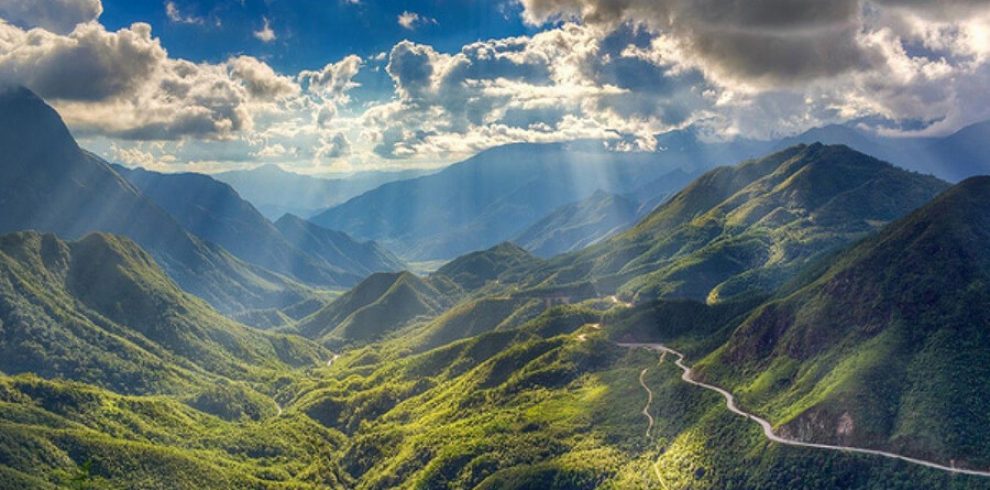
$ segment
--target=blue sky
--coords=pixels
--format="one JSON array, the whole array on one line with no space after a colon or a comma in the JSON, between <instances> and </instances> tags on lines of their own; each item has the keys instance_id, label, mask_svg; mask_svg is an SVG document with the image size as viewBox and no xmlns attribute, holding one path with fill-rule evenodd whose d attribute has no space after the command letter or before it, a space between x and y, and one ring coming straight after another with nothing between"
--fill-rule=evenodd
<instances>
[{"instance_id":1,"label":"blue sky","mask_svg":"<svg viewBox=\"0 0 990 490\"><path fill-rule=\"evenodd\" d=\"M111 31L126 27L137 20L149 23L173 56L194 60L218 62L236 54L249 54L264 59L280 72L294 72L323 65L328 61L355 54L366 57L388 50L398 42L405 39L432 45L439 50L455 51L465 44L480 40L528 34L541 29L523 24L519 3L503 0L477 0L354 2L346 0L300 0L282 1L234 0L211 2L188 0L171 1L181 16L197 21L187 23L171 21L166 13L166 2L151 0L104 0L100 21ZM412 30L399 25L398 19L406 11L434 20L417 23ZM262 28L265 17L278 38L267 44L255 38L252 33Z\"/></svg>"},{"instance_id":2,"label":"blue sky","mask_svg":"<svg viewBox=\"0 0 990 490\"><path fill-rule=\"evenodd\" d=\"M990 118L990 107L981 102L990 83L990 2L966 0L839 0L807 3L790 0L443 0L398 2L367 0L235 0L212 2L189 0L6 0L0 3L0 82L24 84L53 104L84 146L111 160L163 170L219 171L274 162L301 172L320 173L440 166L505 143L598 140L611 151L662 151L665 132L689 128L704 139L771 138L834 123L854 123L887 135L939 135Z\"/></svg>"}]
</instances>

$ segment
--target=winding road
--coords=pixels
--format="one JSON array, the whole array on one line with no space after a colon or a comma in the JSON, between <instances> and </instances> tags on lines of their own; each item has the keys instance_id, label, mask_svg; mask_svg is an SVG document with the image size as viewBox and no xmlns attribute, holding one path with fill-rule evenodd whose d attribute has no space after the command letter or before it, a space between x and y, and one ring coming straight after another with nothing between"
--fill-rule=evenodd
<instances>
[{"instance_id":1,"label":"winding road","mask_svg":"<svg viewBox=\"0 0 990 490\"><path fill-rule=\"evenodd\" d=\"M758 416L740 409L736 404L734 396L729 392L719 387L691 379L692 369L684 364L684 354L658 343L618 343L619 346L627 348L643 348L677 356L675 363L683 372L681 379L687 383L717 392L725 398L727 407L731 412L749 419L760 425L766 438L771 441L786 445L821 449L878 456L895 459L922 466L952 473L983 477L990 477L990 471L985 471L957 468L933 462L879 450L805 442L784 438L774 434L771 423ZM639 378L642 385L644 370ZM649 398L652 402L652 391Z\"/></svg>"},{"instance_id":2,"label":"winding road","mask_svg":"<svg viewBox=\"0 0 990 490\"><path fill-rule=\"evenodd\" d=\"M649 411L653 398L653 394L646 384L644 378L649 368L644 368L641 372L639 378L640 384L648 394L647 402L641 412L648 420L648 424L645 435L648 439L655 421Z\"/></svg>"}]
</instances>

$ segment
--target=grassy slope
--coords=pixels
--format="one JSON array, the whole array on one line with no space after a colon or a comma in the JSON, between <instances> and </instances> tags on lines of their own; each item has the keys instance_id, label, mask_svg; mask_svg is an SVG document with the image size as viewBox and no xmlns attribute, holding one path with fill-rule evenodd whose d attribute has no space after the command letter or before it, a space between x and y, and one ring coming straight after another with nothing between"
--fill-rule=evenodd
<instances>
[{"instance_id":1,"label":"grassy slope","mask_svg":"<svg viewBox=\"0 0 990 490\"><path fill-rule=\"evenodd\" d=\"M742 323L725 346L704 362L705 375L737 389L746 405L759 409L782 427L781 432L807 439L880 447L965 466L987 467L990 457L986 444L990 419L983 407L990 403L990 374L983 361L990 352L989 316L990 297L985 286L990 282L990 220L990 178L974 178L954 187L928 205L837 257L821 275L786 295L761 307Z\"/></svg>"},{"instance_id":2,"label":"grassy slope","mask_svg":"<svg viewBox=\"0 0 990 490\"><path fill-rule=\"evenodd\" d=\"M224 318L201 301L183 292L160 271L152 258L127 239L96 233L76 242L63 242L51 235L25 232L0 236L0 319L4 325L2 341L2 370L7 373L28 372L77 379L125 392L171 391L205 382L216 375L259 381L289 367L318 364L326 354L318 347L298 337L260 333Z\"/></svg>"},{"instance_id":3,"label":"grassy slope","mask_svg":"<svg viewBox=\"0 0 990 490\"><path fill-rule=\"evenodd\" d=\"M343 455L344 468L360 488L657 488L652 466L655 460L668 488L934 488L988 488L980 479L948 477L943 473L900 463L820 451L783 448L766 443L756 426L728 415L718 396L685 384L670 361L658 366L656 354L619 348L605 341L610 324L603 331L581 326L598 320L599 313L570 306L541 316L514 329L486 333L413 356L390 354L378 344L347 355L321 380L303 386L296 406L323 424L349 435ZM645 438L646 419L640 412L647 397L638 382L639 372L647 367L645 379L655 395L651 413L657 421L650 438Z\"/></svg>"},{"instance_id":4,"label":"grassy slope","mask_svg":"<svg viewBox=\"0 0 990 490\"><path fill-rule=\"evenodd\" d=\"M618 290L622 295L643 300L658 298L685 298L714 302L772 292L804 266L828 252L847 245L921 205L947 186L939 180L904 171L841 146L801 145L758 160L716 169L703 175L624 234L577 253L559 257L551 262L552 281L561 282L593 279L601 290Z\"/></svg>"}]
</instances>

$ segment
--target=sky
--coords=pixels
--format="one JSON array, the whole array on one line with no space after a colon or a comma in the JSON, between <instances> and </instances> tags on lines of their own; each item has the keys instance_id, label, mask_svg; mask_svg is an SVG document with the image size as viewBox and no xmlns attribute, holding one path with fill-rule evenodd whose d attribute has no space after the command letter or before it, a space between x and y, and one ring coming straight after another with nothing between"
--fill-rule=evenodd
<instances>
[{"instance_id":1,"label":"sky","mask_svg":"<svg viewBox=\"0 0 990 490\"><path fill-rule=\"evenodd\" d=\"M852 123L887 136L942 135L990 118L990 0L431 0L411 1L339 0L0 0L0 82L25 84L57 108L82 146L112 161L167 171L220 171L275 162L298 172L318 174L440 166L505 143L598 140L611 151L663 151L664 132L689 128L707 140L778 137L833 123Z\"/></svg>"}]
</instances>

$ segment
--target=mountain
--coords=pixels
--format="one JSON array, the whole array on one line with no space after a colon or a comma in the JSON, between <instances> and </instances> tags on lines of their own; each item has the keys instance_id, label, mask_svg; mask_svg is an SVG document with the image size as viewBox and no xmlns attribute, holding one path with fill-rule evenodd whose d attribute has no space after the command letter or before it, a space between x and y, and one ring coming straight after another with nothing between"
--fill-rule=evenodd
<instances>
[{"instance_id":1,"label":"mountain","mask_svg":"<svg viewBox=\"0 0 990 490\"><path fill-rule=\"evenodd\" d=\"M287 241L305 252L360 276L365 277L376 272L393 272L406 268L401 260L374 241L362 242L355 241L345 233L324 228L291 214L286 214L273 224Z\"/></svg>"},{"instance_id":2,"label":"mountain","mask_svg":"<svg viewBox=\"0 0 990 490\"><path fill-rule=\"evenodd\" d=\"M309 294L303 286L271 271L240 261L218 246L201 240L187 232L170 216L109 167L107 163L79 148L56 112L26 88L12 88L0 92L0 150L4 154L0 175L0 232L34 229L54 232L65 238L77 238L93 231L104 231L127 236L151 253L166 272L184 289L205 299L216 308L225 312L293 304L306 298Z\"/></svg>"},{"instance_id":3,"label":"mountain","mask_svg":"<svg viewBox=\"0 0 990 490\"><path fill-rule=\"evenodd\" d=\"M21 232L0 236L0 366L2 373L13 374L28 372L51 378L63 378L82 381L123 393L180 392L209 385L216 376L259 380L267 373L296 366L316 366L325 355L320 349L301 338L258 332L226 319L200 300L185 293L163 274L153 259L130 240L106 234L91 234L75 242L64 242L51 234Z\"/></svg>"},{"instance_id":4,"label":"mountain","mask_svg":"<svg viewBox=\"0 0 990 490\"><path fill-rule=\"evenodd\" d=\"M799 145L758 160L750 160L733 167L721 167L704 174L625 233L580 252L555 258L550 267L558 282L592 278L602 290L618 290L622 295L642 300L663 297L717 302L750 294L768 294L804 266L823 254L849 244L919 207L948 186L935 178L908 172L843 146Z\"/></svg>"},{"instance_id":5,"label":"mountain","mask_svg":"<svg viewBox=\"0 0 990 490\"><path fill-rule=\"evenodd\" d=\"M813 129L801 134L773 142L773 148L784 148L795 144L819 142L827 144L842 144L910 170L933 175L951 182L957 182L971 176L990 174L990 125L990 121L984 121L960 129L954 133L943 137L887 137L846 125L833 125Z\"/></svg>"},{"instance_id":6,"label":"mountain","mask_svg":"<svg viewBox=\"0 0 990 490\"><path fill-rule=\"evenodd\" d=\"M473 294L483 294L487 285L497 287L499 282L516 283L531 269L542 264L540 260L512 243L503 243L490 249L465 255L446 264L425 279L408 272L373 274L364 281L317 312L301 320L295 327L304 336L335 346L364 344L381 339L416 323L431 320ZM467 317L499 323L532 297L526 297L520 300L490 302L484 299L474 302L469 301L447 317ZM427 339L439 338L440 334L435 332L424 335ZM428 326L428 330L451 330L447 328ZM450 338L468 336L468 331ZM441 325L452 322L438 320ZM502 305L492 311L492 305Z\"/></svg>"},{"instance_id":7,"label":"mountain","mask_svg":"<svg viewBox=\"0 0 990 490\"><path fill-rule=\"evenodd\" d=\"M698 176L697 172L677 169L639 186L622 195L608 193L600 190L583 200L566 204L554 210L512 239L526 249L543 258L579 250L625 230Z\"/></svg>"},{"instance_id":8,"label":"mountain","mask_svg":"<svg viewBox=\"0 0 990 490\"><path fill-rule=\"evenodd\" d=\"M411 170L372 172L364 172L333 179L309 176L287 171L274 164L267 164L252 169L229 171L211 175L216 179L232 186L239 194L252 203L269 219L274 220L287 213L307 216L340 203L389 182L412 178L433 172L429 170Z\"/></svg>"},{"instance_id":9,"label":"mountain","mask_svg":"<svg viewBox=\"0 0 990 490\"><path fill-rule=\"evenodd\" d=\"M490 149L432 175L386 184L312 217L311 221L325 227L343 231L359 239L373 239L404 257L412 259L444 259L492 246L516 236L559 206L589 197L597 190L615 193L623 193L681 166L682 162L661 153L620 153L606 151L599 146L574 144L517 144Z\"/></svg>"},{"instance_id":10,"label":"mountain","mask_svg":"<svg viewBox=\"0 0 990 490\"><path fill-rule=\"evenodd\" d=\"M333 345L346 345L354 343L365 343L379 339L419 318L435 316L451 305L450 300L426 281L408 272L393 273L376 273L364 280L354 288L312 315L301 320L296 329L303 335Z\"/></svg>"},{"instance_id":11,"label":"mountain","mask_svg":"<svg viewBox=\"0 0 990 490\"><path fill-rule=\"evenodd\" d=\"M344 262L330 261L318 256L311 255L298 247L249 203L245 201L229 186L203 174L187 173L165 174L151 171L114 166L114 171L123 176L149 198L173 217L187 230L204 240L218 244L240 259L289 276L304 283L325 287L352 286L366 275L365 270L353 270Z\"/></svg>"},{"instance_id":12,"label":"mountain","mask_svg":"<svg viewBox=\"0 0 990 490\"><path fill-rule=\"evenodd\" d=\"M990 177L970 178L944 192L928 204L823 264L821 272L783 292L779 297L755 310L733 333L726 345L704 361L701 374L740 393L743 404L766 413L782 433L805 440L881 448L961 467L986 468L990 463L990 451L985 443L990 425L990 369L985 361L990 348L990 215Z\"/></svg>"},{"instance_id":13,"label":"mountain","mask_svg":"<svg viewBox=\"0 0 990 490\"><path fill-rule=\"evenodd\" d=\"M518 246L508 242L504 242L486 250L470 253L452 260L429 276L432 281L455 285L459 294L470 293L482 288L489 283L504 280L508 282L516 282L518 278L515 274L521 273L525 274L527 270L541 265L542 261Z\"/></svg>"},{"instance_id":14,"label":"mountain","mask_svg":"<svg viewBox=\"0 0 990 490\"><path fill-rule=\"evenodd\" d=\"M641 218L652 211L701 175L700 171L693 171L689 172L679 169L637 187L624 196L638 203L637 217Z\"/></svg>"},{"instance_id":15,"label":"mountain","mask_svg":"<svg viewBox=\"0 0 990 490\"><path fill-rule=\"evenodd\" d=\"M598 191L587 199L560 207L515 237L513 241L538 256L547 257L584 248L629 227L636 221L639 204L625 197Z\"/></svg>"}]
</instances>

